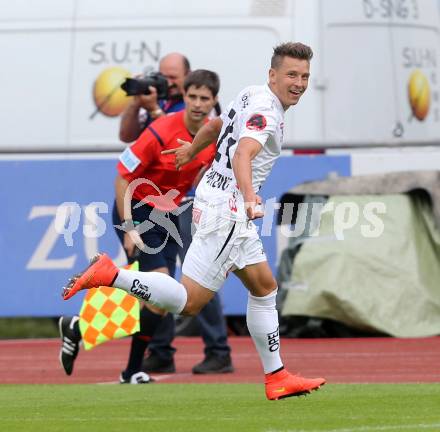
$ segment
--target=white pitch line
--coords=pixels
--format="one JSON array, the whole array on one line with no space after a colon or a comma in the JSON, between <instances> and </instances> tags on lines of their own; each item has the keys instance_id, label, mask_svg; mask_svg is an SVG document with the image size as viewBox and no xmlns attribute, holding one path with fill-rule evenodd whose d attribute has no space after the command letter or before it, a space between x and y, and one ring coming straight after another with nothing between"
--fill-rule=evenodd
<instances>
[{"instance_id":1,"label":"white pitch line","mask_svg":"<svg viewBox=\"0 0 440 432\"><path fill-rule=\"evenodd\" d=\"M435 423L433 424L416 424L412 425L404 424L406 425L374 426L363 426L351 428L335 429L304 430L304 429L299 430L297 429L293 430L291 429L284 430L272 429L267 430L266 432L375 432L388 431L399 430L397 431L415 429L419 430L422 429L435 428L437 431L440 427L440 423Z\"/></svg>"},{"instance_id":2,"label":"white pitch line","mask_svg":"<svg viewBox=\"0 0 440 432\"><path fill-rule=\"evenodd\" d=\"M170 378L178 378L178 379L187 377L192 376L192 373L176 373L174 374L168 374L154 375L154 376L150 374L150 377L154 379L153 380L157 382L164 381ZM99 385L120 384L119 381L108 381L104 382L102 382L96 383Z\"/></svg>"}]
</instances>

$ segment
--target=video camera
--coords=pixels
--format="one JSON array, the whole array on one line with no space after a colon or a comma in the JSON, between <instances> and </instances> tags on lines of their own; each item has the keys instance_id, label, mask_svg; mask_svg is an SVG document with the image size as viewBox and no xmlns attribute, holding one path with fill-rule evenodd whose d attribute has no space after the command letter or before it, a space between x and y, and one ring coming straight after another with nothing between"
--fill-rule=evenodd
<instances>
[{"instance_id":1,"label":"video camera","mask_svg":"<svg viewBox=\"0 0 440 432\"><path fill-rule=\"evenodd\" d=\"M168 82L166 78L159 72L151 72L140 78L127 78L123 84L122 82L121 88L126 92L127 96L142 95L146 95L150 94L149 86L154 87L157 91L157 99L168 99Z\"/></svg>"}]
</instances>

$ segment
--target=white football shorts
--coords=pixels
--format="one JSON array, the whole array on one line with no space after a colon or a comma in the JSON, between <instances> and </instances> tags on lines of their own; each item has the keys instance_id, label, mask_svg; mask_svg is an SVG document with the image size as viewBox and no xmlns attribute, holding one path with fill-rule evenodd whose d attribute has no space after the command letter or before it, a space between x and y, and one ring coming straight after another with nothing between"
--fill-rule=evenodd
<instances>
[{"instance_id":1,"label":"white football shorts","mask_svg":"<svg viewBox=\"0 0 440 432\"><path fill-rule=\"evenodd\" d=\"M219 213L206 207L202 209L194 206L193 213L193 220L196 230L182 266L182 273L212 291L217 292L224 282L229 272L240 269L252 264L256 264L268 260L254 223L250 221L237 221L219 217Z\"/></svg>"}]
</instances>

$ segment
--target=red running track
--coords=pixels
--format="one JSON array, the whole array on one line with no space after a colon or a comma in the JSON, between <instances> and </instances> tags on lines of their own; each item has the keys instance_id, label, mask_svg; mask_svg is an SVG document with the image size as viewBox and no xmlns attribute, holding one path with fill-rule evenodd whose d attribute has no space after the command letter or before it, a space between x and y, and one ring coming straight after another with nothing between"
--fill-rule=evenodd
<instances>
[{"instance_id":1,"label":"red running track","mask_svg":"<svg viewBox=\"0 0 440 432\"><path fill-rule=\"evenodd\" d=\"M440 337L413 339L375 338L343 339L282 339L282 357L287 368L293 372L299 372L306 377L322 376L332 383L440 382ZM77 359L73 375L68 377L61 368L58 358L60 343L60 339L45 339L41 340L10 340L0 341L0 384L36 383L40 384L65 383L99 383L116 382L120 372L125 367L129 346L129 340L119 340L106 343L90 351L81 350ZM238 383L236 382L258 383L262 382L262 370L252 340L247 337L231 337L232 355L236 373L201 376L191 375L191 367L202 359L203 346L200 338L186 338L180 337L175 339L177 373L168 375L154 375L159 381L173 383L191 382L196 383L217 382Z\"/></svg>"}]
</instances>

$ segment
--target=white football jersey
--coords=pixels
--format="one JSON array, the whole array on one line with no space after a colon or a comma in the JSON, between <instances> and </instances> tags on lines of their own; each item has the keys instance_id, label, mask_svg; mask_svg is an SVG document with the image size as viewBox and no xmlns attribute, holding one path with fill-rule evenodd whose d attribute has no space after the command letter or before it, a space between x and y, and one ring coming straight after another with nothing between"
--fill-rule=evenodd
<instances>
[{"instance_id":1,"label":"white football jersey","mask_svg":"<svg viewBox=\"0 0 440 432\"><path fill-rule=\"evenodd\" d=\"M252 161L252 180L254 191L257 192L268 176L275 161L280 155L283 137L284 117L284 110L279 100L267 84L260 86L250 86L241 91L235 100L231 102L221 116L223 123L222 129L217 142L217 152L214 160L197 187L196 194L196 199L211 208L216 207L222 215L233 219L242 220L246 219L242 194L238 188L231 164L240 139L244 137L250 137L261 143L262 149Z\"/></svg>"}]
</instances>

